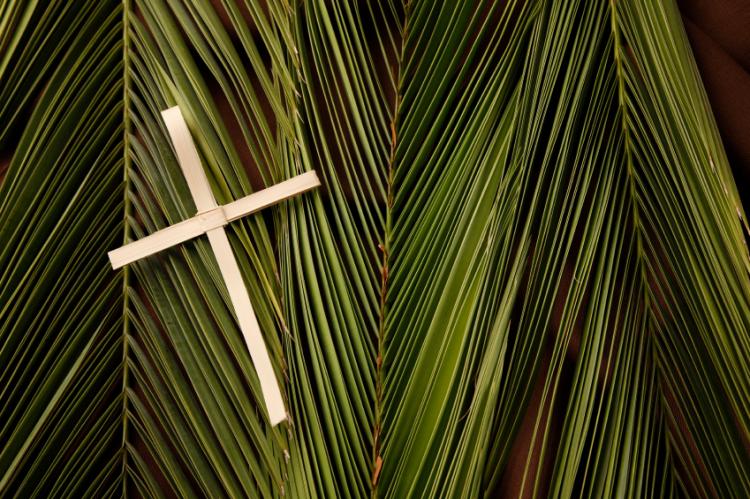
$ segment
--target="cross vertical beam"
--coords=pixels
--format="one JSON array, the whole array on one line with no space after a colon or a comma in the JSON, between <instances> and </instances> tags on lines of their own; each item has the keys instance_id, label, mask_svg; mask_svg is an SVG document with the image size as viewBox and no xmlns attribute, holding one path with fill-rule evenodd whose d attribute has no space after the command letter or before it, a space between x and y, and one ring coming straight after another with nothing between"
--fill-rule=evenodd
<instances>
[{"instance_id":1,"label":"cross vertical beam","mask_svg":"<svg viewBox=\"0 0 750 499\"><path fill-rule=\"evenodd\" d=\"M275 425L286 419L286 412L280 390L265 343L237 263L223 226L209 230L207 234L226 285L247 347L249 351L259 379L271 424ZM212 192L190 133L179 107L173 107L162 112L162 116L174 146L178 161L185 177L199 214L219 208Z\"/></svg>"}]
</instances>

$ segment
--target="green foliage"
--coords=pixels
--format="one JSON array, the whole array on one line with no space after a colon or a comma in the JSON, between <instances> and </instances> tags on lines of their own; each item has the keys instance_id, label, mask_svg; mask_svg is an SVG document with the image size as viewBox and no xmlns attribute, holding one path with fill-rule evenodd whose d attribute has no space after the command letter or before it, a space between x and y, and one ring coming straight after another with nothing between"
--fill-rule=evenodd
<instances>
[{"instance_id":1,"label":"green foliage","mask_svg":"<svg viewBox=\"0 0 750 499\"><path fill-rule=\"evenodd\" d=\"M624 1L333 1L133 0L121 8L107 2L7 2L0 5L0 148L14 151L0 195L0 495L335 497L475 497L507 492L510 470L514 494L561 497L670 496L746 497L750 492L750 265L744 231L745 216L674 2ZM272 429L265 416L260 387L211 250L201 238L112 273L104 253L126 242L182 220L196 212L158 112L177 103L185 115L220 204L305 171L317 170L325 187L230 225L228 232L279 378L284 380L290 421Z\"/></svg>"},{"instance_id":2,"label":"green foliage","mask_svg":"<svg viewBox=\"0 0 750 499\"><path fill-rule=\"evenodd\" d=\"M16 131L25 102L35 99L0 189L0 443L0 495L100 497L119 489L123 396L121 385L122 340L121 278L108 265L106 250L122 241L123 130L121 9L110 2L93 3L71 14L67 1L43 3L5 4L0 8L1 36L0 77L3 100L0 142Z\"/></svg>"}]
</instances>

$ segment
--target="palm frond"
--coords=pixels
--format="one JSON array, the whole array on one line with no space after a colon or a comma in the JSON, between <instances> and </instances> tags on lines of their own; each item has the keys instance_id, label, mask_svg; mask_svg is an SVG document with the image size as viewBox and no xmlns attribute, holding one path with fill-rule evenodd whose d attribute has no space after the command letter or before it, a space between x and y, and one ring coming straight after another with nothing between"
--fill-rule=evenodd
<instances>
[{"instance_id":1,"label":"palm frond","mask_svg":"<svg viewBox=\"0 0 750 499\"><path fill-rule=\"evenodd\" d=\"M0 494L307 497L646 496L745 497L750 491L750 271L744 211L674 1L397 1L130 0L116 10L106 2L10 2L0 5L0 149L14 149L0 197ZM120 274L108 270L104 254L122 241L134 240L195 214L159 112L176 104L182 107L217 199L222 204L305 171L317 170L324 187L227 227L279 379L283 379L290 421L273 429L265 416L260 387L211 250L201 238L138 262Z\"/></svg>"},{"instance_id":2,"label":"palm frond","mask_svg":"<svg viewBox=\"0 0 750 499\"><path fill-rule=\"evenodd\" d=\"M0 188L0 402L0 492L11 491L20 496L101 496L120 477L122 352L121 279L110 271L105 251L120 240L122 228L122 106L121 9L107 1L87 6L80 17L70 12L66 2L53 2L43 5L8 5L3 13L3 40L11 40L3 54L3 112L0 142L9 140L24 111L30 113ZM65 23L74 17L73 32ZM38 30L37 20L46 32Z\"/></svg>"},{"instance_id":3,"label":"palm frond","mask_svg":"<svg viewBox=\"0 0 750 499\"><path fill-rule=\"evenodd\" d=\"M297 13L295 34L299 51L301 101L300 118L295 121L299 147L289 146L288 169L320 170L327 193L299 202L289 211L282 246L283 281L291 334L286 348L290 371L290 393L295 440L290 465L290 486L295 496L364 497L369 493L377 435L379 381L376 369L377 338L383 327L382 297L386 279L380 269L387 250L388 201L392 172L392 128L396 113L389 101L395 94L396 74L378 83L378 68L390 68L398 57L399 14L392 4L332 3L317 1L308 3ZM367 28L380 34L377 43L364 36Z\"/></svg>"}]
</instances>

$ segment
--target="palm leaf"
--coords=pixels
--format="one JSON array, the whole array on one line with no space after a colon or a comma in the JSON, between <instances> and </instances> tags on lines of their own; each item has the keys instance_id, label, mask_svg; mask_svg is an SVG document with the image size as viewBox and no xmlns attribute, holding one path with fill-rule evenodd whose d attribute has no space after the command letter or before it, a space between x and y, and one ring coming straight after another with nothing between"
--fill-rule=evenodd
<instances>
[{"instance_id":1,"label":"palm leaf","mask_svg":"<svg viewBox=\"0 0 750 499\"><path fill-rule=\"evenodd\" d=\"M12 39L3 54L3 129L0 140L10 137L25 104L47 86L34 103L0 188L0 381L1 418L0 491L11 491L20 496L51 495L102 496L120 475L122 398L122 313L119 297L123 281L109 270L105 250L122 239L122 110L121 9L105 2L83 8L70 26L66 2L51 2L45 5L6 5L3 10L3 40ZM41 30L48 30L45 40Z\"/></svg>"},{"instance_id":2,"label":"palm leaf","mask_svg":"<svg viewBox=\"0 0 750 499\"><path fill-rule=\"evenodd\" d=\"M132 0L119 9L75 2L13 2L0 5L0 148L14 151L0 190L0 491L9 495L370 497L535 495L744 497L750 492L750 340L750 285L745 216L674 2L495 1L449 2ZM260 387L212 252L201 238L133 264L120 274L109 271L103 254L124 240L128 242L180 221L196 212L158 113L173 104L182 107L217 199L222 204L307 170L317 170L325 187L227 227L278 377L284 380L290 422L273 429L265 417Z\"/></svg>"}]
</instances>

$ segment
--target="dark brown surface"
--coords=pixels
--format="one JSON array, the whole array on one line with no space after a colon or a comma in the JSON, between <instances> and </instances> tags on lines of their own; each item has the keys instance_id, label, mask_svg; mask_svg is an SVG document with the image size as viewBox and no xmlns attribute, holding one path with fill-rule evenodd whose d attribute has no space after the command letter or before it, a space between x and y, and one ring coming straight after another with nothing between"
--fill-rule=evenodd
<instances>
[{"instance_id":1,"label":"dark brown surface","mask_svg":"<svg viewBox=\"0 0 750 499\"><path fill-rule=\"evenodd\" d=\"M745 207L750 206L750 0L679 0L686 29L729 159Z\"/></svg>"}]
</instances>

